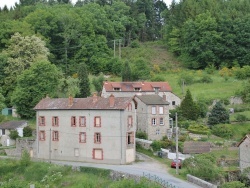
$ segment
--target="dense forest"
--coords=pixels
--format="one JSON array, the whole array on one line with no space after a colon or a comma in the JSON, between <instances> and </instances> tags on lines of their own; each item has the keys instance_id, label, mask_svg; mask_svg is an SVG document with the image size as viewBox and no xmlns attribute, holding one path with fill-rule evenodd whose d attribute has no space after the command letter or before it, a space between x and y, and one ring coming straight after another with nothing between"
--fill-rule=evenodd
<instances>
[{"instance_id":1,"label":"dense forest","mask_svg":"<svg viewBox=\"0 0 250 188\"><path fill-rule=\"evenodd\" d=\"M31 110L37 102L48 93L52 97L65 97L70 94L74 96L83 97L89 96L90 92L86 92L79 84L89 89L89 80L85 78L87 74L97 75L101 73L122 76L124 72L131 72L131 76L125 79L136 80L149 79L150 69L154 66L143 57L127 60L121 55L120 50L125 47L137 48L140 42L160 41L182 62L184 67L192 69L204 69L208 67L223 68L242 67L250 64L250 0L181 0L177 3L173 0L169 7L161 0L79 0L73 5L70 0L20 0L20 3L9 9L6 6L0 10L0 107L16 105L22 117L32 117L30 110L25 112L27 105ZM94 79L96 88L100 86L101 78Z\"/></svg>"}]
</instances>

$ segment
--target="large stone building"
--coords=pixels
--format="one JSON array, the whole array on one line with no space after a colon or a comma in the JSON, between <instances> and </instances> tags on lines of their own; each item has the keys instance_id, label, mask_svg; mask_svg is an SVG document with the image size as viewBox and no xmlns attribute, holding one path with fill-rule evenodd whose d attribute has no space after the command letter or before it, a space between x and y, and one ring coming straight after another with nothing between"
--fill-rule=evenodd
<instances>
[{"instance_id":1,"label":"large stone building","mask_svg":"<svg viewBox=\"0 0 250 188\"><path fill-rule=\"evenodd\" d=\"M126 164L135 161L135 133L136 129L135 124L136 120L135 111L135 102L132 97L115 97L112 95L107 98L97 97L95 94L93 97L83 98L59 98L55 99L47 98L43 99L35 106L37 121L37 157L41 159L50 160L59 160L76 161L100 163L115 164Z\"/></svg>"},{"instance_id":2,"label":"large stone building","mask_svg":"<svg viewBox=\"0 0 250 188\"><path fill-rule=\"evenodd\" d=\"M148 138L148 140L161 140L163 136L167 136L167 131L171 131L169 125L169 103L163 98L158 95L141 95L137 96L136 94L135 99L137 103L137 131L144 132L145 132Z\"/></svg>"},{"instance_id":3,"label":"large stone building","mask_svg":"<svg viewBox=\"0 0 250 188\"><path fill-rule=\"evenodd\" d=\"M171 88L169 84L166 82L106 82L108 81L104 82L101 96L103 97L107 97L111 94L112 94L116 97L131 97L137 95L151 95L156 94L162 97L165 96L165 100L169 103L169 109L174 109L175 107L180 105L181 101L181 99L173 93Z\"/></svg>"}]
</instances>

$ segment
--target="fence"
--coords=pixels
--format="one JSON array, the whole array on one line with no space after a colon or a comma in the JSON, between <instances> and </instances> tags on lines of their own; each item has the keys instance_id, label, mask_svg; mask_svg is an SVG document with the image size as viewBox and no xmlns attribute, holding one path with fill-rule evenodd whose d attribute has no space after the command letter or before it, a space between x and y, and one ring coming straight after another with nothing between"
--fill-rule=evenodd
<instances>
[{"instance_id":1,"label":"fence","mask_svg":"<svg viewBox=\"0 0 250 188\"><path fill-rule=\"evenodd\" d=\"M162 187L167 188L180 188L178 187L177 186L170 183L165 180L162 179L155 175L152 175L148 173L143 172L143 177L144 177L150 180L160 184Z\"/></svg>"}]
</instances>

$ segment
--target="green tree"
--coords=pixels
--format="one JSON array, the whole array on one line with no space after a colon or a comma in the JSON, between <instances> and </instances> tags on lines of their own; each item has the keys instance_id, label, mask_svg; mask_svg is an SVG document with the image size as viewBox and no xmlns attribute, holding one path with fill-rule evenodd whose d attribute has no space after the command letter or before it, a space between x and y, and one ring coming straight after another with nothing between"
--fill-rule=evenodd
<instances>
[{"instance_id":1,"label":"green tree","mask_svg":"<svg viewBox=\"0 0 250 188\"><path fill-rule=\"evenodd\" d=\"M70 94L73 97L77 96L80 92L79 85L79 79L77 78L72 77L68 76L67 78L61 78L59 82L60 84L59 83L58 97L67 98Z\"/></svg>"},{"instance_id":2,"label":"green tree","mask_svg":"<svg viewBox=\"0 0 250 188\"><path fill-rule=\"evenodd\" d=\"M23 133L23 137L31 137L32 136L32 132L33 130L30 126L26 126L25 128L24 126Z\"/></svg>"},{"instance_id":3,"label":"green tree","mask_svg":"<svg viewBox=\"0 0 250 188\"><path fill-rule=\"evenodd\" d=\"M243 88L242 91L239 92L239 94L242 98L244 102L249 103L250 103L250 80L247 81L247 82L243 84Z\"/></svg>"},{"instance_id":4,"label":"green tree","mask_svg":"<svg viewBox=\"0 0 250 188\"><path fill-rule=\"evenodd\" d=\"M188 89L186 93L185 97L182 101L180 107L182 117L183 117L190 120L197 120L199 116L199 109L197 105L193 100L190 90Z\"/></svg>"},{"instance_id":5,"label":"green tree","mask_svg":"<svg viewBox=\"0 0 250 188\"><path fill-rule=\"evenodd\" d=\"M5 68L5 72L6 76L5 81L5 91L8 102L16 85L17 76L18 77L25 70L29 68L32 64L36 63L37 61L46 60L48 59L49 52L47 48L45 46L45 42L40 39L39 37L33 36L22 37L19 33L15 33L11 38L10 40L10 44L6 51L8 57L7 61L7 65Z\"/></svg>"},{"instance_id":6,"label":"green tree","mask_svg":"<svg viewBox=\"0 0 250 188\"><path fill-rule=\"evenodd\" d=\"M223 124L229 123L229 113L223 106L220 102L217 102L214 106L211 112L211 113L208 118L208 124L210 125L214 125L222 123Z\"/></svg>"},{"instance_id":7,"label":"green tree","mask_svg":"<svg viewBox=\"0 0 250 188\"><path fill-rule=\"evenodd\" d=\"M6 106L5 103L5 99L3 95L2 94L2 90L0 87L0 111Z\"/></svg>"},{"instance_id":8,"label":"green tree","mask_svg":"<svg viewBox=\"0 0 250 188\"><path fill-rule=\"evenodd\" d=\"M16 140L18 137L19 139L18 131L16 130L11 130L9 136L11 139Z\"/></svg>"},{"instance_id":9,"label":"green tree","mask_svg":"<svg viewBox=\"0 0 250 188\"><path fill-rule=\"evenodd\" d=\"M12 95L12 103L16 106L17 112L22 118L30 118L34 117L35 113L33 109L38 102L44 97L48 95L52 97L56 95L58 88L59 83L59 79L61 75L56 66L50 63L51 62L42 61L32 65L29 69L25 70L18 78L17 85Z\"/></svg>"},{"instance_id":10,"label":"green tree","mask_svg":"<svg viewBox=\"0 0 250 188\"><path fill-rule=\"evenodd\" d=\"M100 93L102 90L104 79L104 78L103 74L100 74L97 78L93 78L92 82L97 92Z\"/></svg>"},{"instance_id":11,"label":"green tree","mask_svg":"<svg viewBox=\"0 0 250 188\"><path fill-rule=\"evenodd\" d=\"M88 76L88 72L87 67L85 63L81 63L80 65L79 63L78 76L79 82L80 92L78 96L79 97L85 98L89 96L90 96L90 84Z\"/></svg>"},{"instance_id":12,"label":"green tree","mask_svg":"<svg viewBox=\"0 0 250 188\"><path fill-rule=\"evenodd\" d=\"M128 60L127 62L126 60L122 69L122 81L125 82L131 81L131 70L129 64Z\"/></svg>"}]
</instances>

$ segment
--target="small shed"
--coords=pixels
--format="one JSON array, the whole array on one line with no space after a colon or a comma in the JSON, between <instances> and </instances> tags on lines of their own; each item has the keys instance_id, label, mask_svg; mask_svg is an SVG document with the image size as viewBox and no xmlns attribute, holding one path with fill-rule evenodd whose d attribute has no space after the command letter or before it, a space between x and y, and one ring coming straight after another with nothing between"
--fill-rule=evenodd
<instances>
[{"instance_id":1,"label":"small shed","mask_svg":"<svg viewBox=\"0 0 250 188\"><path fill-rule=\"evenodd\" d=\"M196 154L207 153L211 151L211 144L208 142L192 141L186 141L185 143L184 141L184 145L183 152L185 154Z\"/></svg>"},{"instance_id":2,"label":"small shed","mask_svg":"<svg viewBox=\"0 0 250 188\"><path fill-rule=\"evenodd\" d=\"M12 108L6 108L2 109L2 115L8 116L6 115L12 115Z\"/></svg>"},{"instance_id":3,"label":"small shed","mask_svg":"<svg viewBox=\"0 0 250 188\"><path fill-rule=\"evenodd\" d=\"M27 121L23 120L19 121L11 121L5 122L0 124L0 140L2 145L5 146L13 145L15 144L15 140L11 140L9 136L10 132L10 131L15 130L17 131L19 136L22 137L23 137L23 128L27 126L28 125Z\"/></svg>"}]
</instances>

